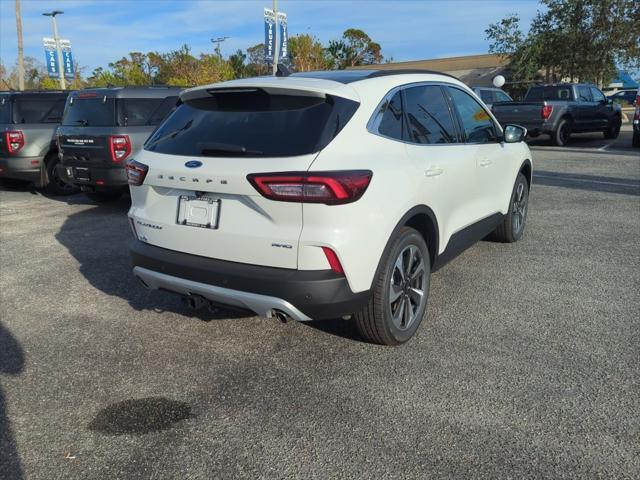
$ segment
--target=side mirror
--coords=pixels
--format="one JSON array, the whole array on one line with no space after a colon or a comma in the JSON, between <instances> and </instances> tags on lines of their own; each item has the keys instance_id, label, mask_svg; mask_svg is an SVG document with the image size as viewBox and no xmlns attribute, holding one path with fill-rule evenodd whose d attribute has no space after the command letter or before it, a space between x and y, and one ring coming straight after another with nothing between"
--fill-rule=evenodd
<instances>
[{"instance_id":1,"label":"side mirror","mask_svg":"<svg viewBox=\"0 0 640 480\"><path fill-rule=\"evenodd\" d=\"M518 125L511 124L507 124L504 128L504 143L517 143L523 141L527 134L527 130L523 127Z\"/></svg>"},{"instance_id":2,"label":"side mirror","mask_svg":"<svg viewBox=\"0 0 640 480\"><path fill-rule=\"evenodd\" d=\"M613 99L611 98L607 98L605 101L606 104L611 105L613 104Z\"/></svg>"}]
</instances>

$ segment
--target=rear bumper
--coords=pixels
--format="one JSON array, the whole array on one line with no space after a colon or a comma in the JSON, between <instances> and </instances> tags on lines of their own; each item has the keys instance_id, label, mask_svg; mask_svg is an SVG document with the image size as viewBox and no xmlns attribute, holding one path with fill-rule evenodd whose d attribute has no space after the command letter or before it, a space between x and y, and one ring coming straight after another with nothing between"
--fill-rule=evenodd
<instances>
[{"instance_id":1,"label":"rear bumper","mask_svg":"<svg viewBox=\"0 0 640 480\"><path fill-rule=\"evenodd\" d=\"M262 316L270 316L273 309L282 310L296 320L327 319L351 314L362 309L369 302L370 292L353 293L345 277L330 270L307 271L250 265L213 259L182 253L153 246L136 240L130 248L134 274L150 288L167 290L184 295L198 294L215 303L248 309Z\"/></svg>"},{"instance_id":2,"label":"rear bumper","mask_svg":"<svg viewBox=\"0 0 640 480\"><path fill-rule=\"evenodd\" d=\"M109 190L126 188L128 185L126 173L123 167L107 168L103 168L91 166L73 166L61 164L57 166L59 174L63 181L76 185L87 190ZM88 176L88 180L77 177L80 169L85 172L83 176Z\"/></svg>"},{"instance_id":3,"label":"rear bumper","mask_svg":"<svg viewBox=\"0 0 640 480\"><path fill-rule=\"evenodd\" d=\"M41 172L41 168L43 160L41 157L2 157L0 160L0 177L30 181L35 182L38 187L42 177Z\"/></svg>"}]
</instances>

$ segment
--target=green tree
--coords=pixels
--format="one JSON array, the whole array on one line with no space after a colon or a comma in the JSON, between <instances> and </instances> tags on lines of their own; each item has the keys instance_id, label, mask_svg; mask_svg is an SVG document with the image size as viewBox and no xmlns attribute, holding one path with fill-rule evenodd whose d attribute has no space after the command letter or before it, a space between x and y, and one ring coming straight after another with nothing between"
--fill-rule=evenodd
<instances>
[{"instance_id":1,"label":"green tree","mask_svg":"<svg viewBox=\"0 0 640 480\"><path fill-rule=\"evenodd\" d=\"M248 48L246 51L247 53L248 63L246 67L246 73L248 77L254 76L265 75L269 73L269 67L264 58L264 44L261 43Z\"/></svg>"},{"instance_id":2,"label":"green tree","mask_svg":"<svg viewBox=\"0 0 640 480\"><path fill-rule=\"evenodd\" d=\"M228 61L230 65L233 70L235 78L244 78L246 75L246 67L245 63L247 58L247 56L242 50L238 49L234 54L230 55Z\"/></svg>"},{"instance_id":3,"label":"green tree","mask_svg":"<svg viewBox=\"0 0 640 480\"><path fill-rule=\"evenodd\" d=\"M302 72L326 69L331 66L331 61L328 57L326 51L318 39L308 34L303 34L294 36L289 39L289 51L290 61L295 70Z\"/></svg>"},{"instance_id":4,"label":"green tree","mask_svg":"<svg viewBox=\"0 0 640 480\"><path fill-rule=\"evenodd\" d=\"M533 81L542 71L546 80L592 81L602 85L608 82L615 73L617 66L633 69L640 67L640 2L633 0L540 0L546 9L537 13L526 36L522 32L517 15L510 15L498 22L489 26L485 32L490 43L490 52L506 55L510 58L514 81Z\"/></svg>"},{"instance_id":5,"label":"green tree","mask_svg":"<svg viewBox=\"0 0 640 480\"><path fill-rule=\"evenodd\" d=\"M351 28L345 31L341 39L330 41L327 50L328 55L334 68L342 69L355 66L381 63L383 59L381 52L381 46L374 42L363 30Z\"/></svg>"}]
</instances>

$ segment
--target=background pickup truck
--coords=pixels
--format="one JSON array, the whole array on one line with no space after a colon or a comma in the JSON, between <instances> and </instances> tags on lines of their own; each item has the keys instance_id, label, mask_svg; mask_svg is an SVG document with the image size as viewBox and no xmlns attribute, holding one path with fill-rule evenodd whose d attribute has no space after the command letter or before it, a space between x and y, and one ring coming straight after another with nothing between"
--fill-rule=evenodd
<instances>
[{"instance_id":1,"label":"background pickup truck","mask_svg":"<svg viewBox=\"0 0 640 480\"><path fill-rule=\"evenodd\" d=\"M502 125L510 123L525 126L532 138L542 134L548 134L556 145L562 146L566 144L571 134L581 132L603 132L606 138L617 138L621 124L621 111L620 106L607 99L601 91L594 86L585 84L556 84L552 85L536 85L529 89L522 102L495 103L492 107L493 113Z\"/></svg>"}]
</instances>

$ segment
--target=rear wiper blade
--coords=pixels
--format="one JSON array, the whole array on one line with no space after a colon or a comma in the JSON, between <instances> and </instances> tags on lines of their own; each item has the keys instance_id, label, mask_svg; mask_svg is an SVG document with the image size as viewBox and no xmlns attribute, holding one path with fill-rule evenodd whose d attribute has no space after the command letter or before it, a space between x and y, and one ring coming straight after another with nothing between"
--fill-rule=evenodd
<instances>
[{"instance_id":1,"label":"rear wiper blade","mask_svg":"<svg viewBox=\"0 0 640 480\"><path fill-rule=\"evenodd\" d=\"M202 155L207 156L216 156L221 153L232 154L232 156L255 155L260 155L264 152L257 150L251 150L241 145L229 144L213 142L202 142L197 144L198 147Z\"/></svg>"},{"instance_id":2,"label":"rear wiper blade","mask_svg":"<svg viewBox=\"0 0 640 480\"><path fill-rule=\"evenodd\" d=\"M87 120L83 119L78 119L80 120L75 120L75 123L79 123L83 126L88 126L89 124Z\"/></svg>"}]
</instances>

